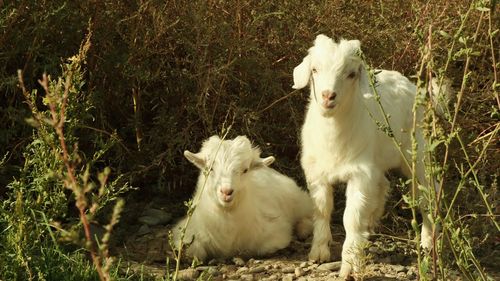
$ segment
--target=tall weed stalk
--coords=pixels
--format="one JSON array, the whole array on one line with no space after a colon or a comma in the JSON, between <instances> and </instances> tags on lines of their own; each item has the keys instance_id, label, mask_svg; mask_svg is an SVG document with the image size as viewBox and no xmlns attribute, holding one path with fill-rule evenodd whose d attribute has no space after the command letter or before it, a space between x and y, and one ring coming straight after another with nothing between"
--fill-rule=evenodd
<instances>
[{"instance_id":1,"label":"tall weed stalk","mask_svg":"<svg viewBox=\"0 0 500 281\"><path fill-rule=\"evenodd\" d=\"M463 99L467 92L471 82L470 78L472 73L470 67L472 58L478 54L476 42L485 17L488 17L488 27L489 47L492 51L492 96L498 104L497 79L497 68L492 37L498 30L493 31L491 27L492 8L481 1L472 1L468 9L461 16L460 24L453 36L442 30L435 32L431 22L427 27L428 33L418 29L422 34L421 57L416 93L413 111L414 115L413 121L411 159L407 159L400 147L402 157L412 172L410 194L403 197L406 203L412 208L412 227L415 233L415 246L420 280L451 278L448 272L456 266L467 280L490 280L475 253L469 225L461 219L457 211L459 194L469 186L477 190L486 212L483 217L491 222L492 230L499 233L500 229L494 211L494 205L483 182L479 176L478 165L486 161L488 148L492 146L498 135L500 121L495 124L487 134L468 143L464 139L458 116L462 111ZM435 109L440 104L433 104L432 92L446 88L446 78L451 62L458 59L463 59L462 77L454 106L450 110L449 105L443 107L442 117L435 114ZM420 248L420 235L417 223L417 211L422 202L429 202L425 207L429 212L429 218L433 225L433 246L430 253L423 252ZM423 129L426 142L426 178L438 180L428 180L430 186L424 186L416 180L417 146L415 132L418 127ZM440 40L450 40L447 56L442 66L433 57L433 39L437 33ZM377 125L399 146L390 128L389 117L385 112L376 89L376 81L373 74L370 82L385 120ZM451 151L457 146L465 161L460 164L455 160L457 170L452 173L458 175L458 180L446 175L452 171L449 166ZM470 25L470 17L471 13L480 13L475 30L471 36L465 28ZM419 123L417 111L422 107L426 108L423 124ZM476 148L477 155L472 159L470 147ZM491 116L495 115L496 109L492 109ZM475 218L481 214L469 214ZM424 196L426 200L422 201L419 195ZM437 96L441 97L444 93L440 92ZM435 72L438 77L432 77ZM439 82L433 83L433 78ZM448 252L452 254L451 260Z\"/></svg>"},{"instance_id":2,"label":"tall weed stalk","mask_svg":"<svg viewBox=\"0 0 500 281\"><path fill-rule=\"evenodd\" d=\"M13 280L53 280L61 278L65 280L84 280L89 279L112 280L112 260L109 255L110 234L119 220L125 202L117 197L130 188L118 176L113 182L108 180L111 172L110 168L104 168L96 177L92 177L90 163L96 163L112 144L106 143L88 160L78 148L79 132L83 122L91 116L92 108L91 100L83 93L85 58L90 47L91 29L81 46L78 54L70 58L62 67L62 75L55 80L45 74L39 82L44 91L40 96L36 90L30 92L26 89L21 71L19 71L19 85L32 115L27 121L33 126L33 141L27 147L24 154L25 165L20 178L13 181L9 186L9 198L2 203L0 224L4 225L2 236L1 268L0 279ZM99 210L112 201L116 201L109 223L104 226L104 237L99 237L100 243L96 244L96 238L91 230L91 222L96 219ZM61 243L65 240L84 248L90 255L93 266L89 266L83 258L69 258L74 255L81 257L80 253L68 251ZM71 205L76 206L80 225L84 233L84 240L81 239L77 227L66 229L70 218ZM62 263L63 269L52 268L52 263Z\"/></svg>"}]
</instances>

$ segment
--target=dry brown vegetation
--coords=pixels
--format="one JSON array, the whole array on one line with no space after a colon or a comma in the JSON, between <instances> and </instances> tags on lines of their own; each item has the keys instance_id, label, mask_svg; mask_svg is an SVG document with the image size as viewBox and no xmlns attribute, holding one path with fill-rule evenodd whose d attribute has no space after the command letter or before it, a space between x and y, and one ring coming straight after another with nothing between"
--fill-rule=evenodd
<instances>
[{"instance_id":1,"label":"dry brown vegetation","mask_svg":"<svg viewBox=\"0 0 500 281\"><path fill-rule=\"evenodd\" d=\"M245 134L263 149L265 154L277 156L276 168L305 184L298 159L298 133L303 119L307 95L306 91L291 91L293 66L299 63L317 34L323 33L336 38L359 39L369 64L376 68L396 69L408 76L416 76L423 64L425 71L449 78L457 95L450 107L452 114L448 120L440 120L434 132L438 133L434 154L446 191L440 203L444 211L435 213L445 224L448 214L456 224L449 226L449 238L443 238L439 264L462 271L464 278L474 280L486 278L481 268L498 264L498 194L500 106L498 76L499 63L498 6L495 1L255 1L249 0L227 1L117 1L43 1L17 0L0 2L0 159L0 196L2 203L0 219L0 279L11 280L37 279L54 280L64 275L67 280L97 279L90 264L82 270L52 275L50 259L56 261L85 247L81 242L71 246L59 243L60 231L56 231L55 221L78 229L74 195L63 187L65 172L55 132L34 122L25 122L37 112L50 116L50 104L44 97L51 91L38 82L44 73L67 80L68 59L78 52L80 44L91 31L90 47L77 74L73 77L64 131L70 159L76 173L99 182L97 172L107 167L111 168L109 192L101 194L95 189L86 194L91 201L102 195L95 219L107 222L112 209L109 205L121 193L130 204L160 196L173 201L177 215L179 202L187 199L195 185L195 169L181 157L183 149L196 150L206 137L230 128L228 137ZM405 187L396 187L387 209L384 233L396 236L409 230L411 216L400 196L409 190ZM19 85L18 74L19 68L30 97L33 108L28 107ZM333 220L339 222L342 210L341 202ZM34 242L33 237L45 237L51 243ZM139 190L124 193L129 183ZM467 250L476 255L479 265L467 255Z\"/></svg>"}]
</instances>

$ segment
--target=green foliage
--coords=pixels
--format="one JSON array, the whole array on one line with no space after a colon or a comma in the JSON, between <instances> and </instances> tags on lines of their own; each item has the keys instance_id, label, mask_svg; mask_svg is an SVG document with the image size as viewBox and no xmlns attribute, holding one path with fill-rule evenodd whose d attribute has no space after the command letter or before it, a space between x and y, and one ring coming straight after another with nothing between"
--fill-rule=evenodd
<instances>
[{"instance_id":1,"label":"green foliage","mask_svg":"<svg viewBox=\"0 0 500 281\"><path fill-rule=\"evenodd\" d=\"M88 40L82 46L78 55L70 58L62 67L62 75L56 79L44 76L40 83L44 89L43 104L42 109L37 108L36 103L40 96L38 90L27 93L20 71L20 85L33 116L28 121L34 128L31 143L25 146L23 154L24 165L19 174L8 186L7 197L3 200L0 210L0 224L3 230L0 237L0 278L7 280L98 280L93 266L86 261L83 253L61 248L59 240L65 237L74 237L73 243L81 244L76 232L78 227L69 232L53 230L62 224L71 222L68 216L75 205L85 212L88 200L84 198L90 192L93 199L86 215L90 220L96 215L100 206L104 206L115 200L119 194L129 190L119 177L110 184L105 181L110 172L108 168L99 175L100 189L91 193L93 185L89 172L90 165L96 163L114 143L114 139L95 138L93 147L94 153L91 157L86 157L78 148L81 127L87 120L92 119L93 101L82 89L84 85L84 72L82 68L87 50L90 46ZM103 237L104 247L109 241L109 232L118 219L118 214L113 214L106 241ZM79 189L70 179L76 176L82 187ZM85 229L85 220L81 221Z\"/></svg>"}]
</instances>

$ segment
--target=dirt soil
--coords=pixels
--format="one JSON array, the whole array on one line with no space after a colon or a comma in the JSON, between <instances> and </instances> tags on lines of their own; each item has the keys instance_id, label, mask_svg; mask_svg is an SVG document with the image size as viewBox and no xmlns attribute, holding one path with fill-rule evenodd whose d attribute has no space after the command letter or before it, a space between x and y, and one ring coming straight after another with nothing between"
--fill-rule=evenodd
<instances>
[{"instance_id":1,"label":"dirt soil","mask_svg":"<svg viewBox=\"0 0 500 281\"><path fill-rule=\"evenodd\" d=\"M319 264L307 261L308 252L310 248L311 238L304 241L293 240L287 248L267 257L245 259L238 257L226 260L212 260L205 264L194 266L188 263L183 263L178 276L180 280L281 280L285 281L292 280L304 281L309 280L340 280L338 273L340 266L340 254L344 235L342 226L334 224L332 230L334 242L331 246L332 262ZM168 231L183 214L182 205L173 206L169 203L157 199L147 204L138 204L127 207L124 216L125 220L118 229L121 242L114 247L115 256L120 257L122 266L139 274L150 275L157 279L165 278L168 268L171 273L175 267L175 262L168 241ZM376 235L367 247L362 269L356 280L417 280L416 254L412 247L412 243L405 239L404 233L397 237L384 235ZM451 280L464 280L458 273L451 272ZM167 265L167 257L171 262ZM159 218L150 218L155 216Z\"/></svg>"}]
</instances>

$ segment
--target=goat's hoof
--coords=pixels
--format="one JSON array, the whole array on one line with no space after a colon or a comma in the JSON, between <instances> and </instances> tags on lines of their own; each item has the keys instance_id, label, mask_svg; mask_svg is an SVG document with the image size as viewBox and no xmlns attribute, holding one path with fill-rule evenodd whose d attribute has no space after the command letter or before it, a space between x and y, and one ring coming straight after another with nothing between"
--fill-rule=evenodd
<instances>
[{"instance_id":1,"label":"goat's hoof","mask_svg":"<svg viewBox=\"0 0 500 281\"><path fill-rule=\"evenodd\" d=\"M339 277L343 280L352 280L352 268L350 264L349 263L343 262L340 269L339 273Z\"/></svg>"},{"instance_id":2,"label":"goat's hoof","mask_svg":"<svg viewBox=\"0 0 500 281\"><path fill-rule=\"evenodd\" d=\"M316 246L318 245L313 245L311 250L309 254L309 260L311 260L317 262L326 262L330 260L330 250L328 246L329 245L322 245Z\"/></svg>"},{"instance_id":3,"label":"goat's hoof","mask_svg":"<svg viewBox=\"0 0 500 281\"><path fill-rule=\"evenodd\" d=\"M421 233L421 247L426 250L428 251L432 249L433 243L432 233L429 231L425 231L425 229L423 229Z\"/></svg>"},{"instance_id":4,"label":"goat's hoof","mask_svg":"<svg viewBox=\"0 0 500 281\"><path fill-rule=\"evenodd\" d=\"M428 251L432 249L432 238L430 237L426 237L422 236L421 243L421 247L426 250Z\"/></svg>"}]
</instances>

